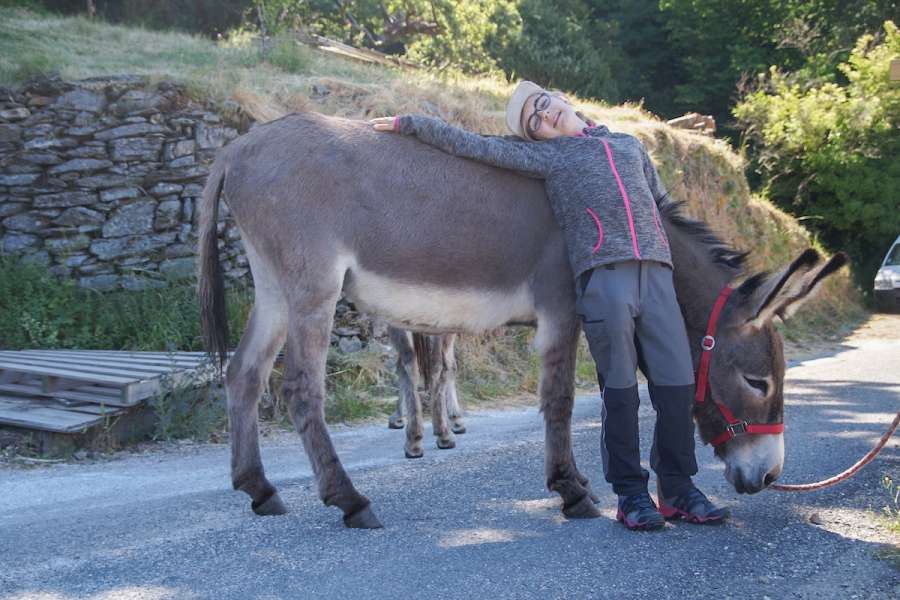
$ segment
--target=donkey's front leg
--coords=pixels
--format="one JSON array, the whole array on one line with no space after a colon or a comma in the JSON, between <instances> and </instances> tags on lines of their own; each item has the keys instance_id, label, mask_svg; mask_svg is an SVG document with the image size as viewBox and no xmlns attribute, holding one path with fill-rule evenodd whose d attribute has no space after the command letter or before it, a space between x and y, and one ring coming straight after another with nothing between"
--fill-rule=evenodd
<instances>
[{"instance_id":1,"label":"donkey's front leg","mask_svg":"<svg viewBox=\"0 0 900 600\"><path fill-rule=\"evenodd\" d=\"M541 408L545 421L545 471L548 489L560 493L563 500L563 514L569 518L592 518L600 516L599 510L594 506L587 479L579 473L575 464L571 435L571 420L574 402L574 371L579 327L574 318L562 324L540 323L538 333L542 364L540 388Z\"/></svg>"},{"instance_id":2,"label":"donkey's front leg","mask_svg":"<svg viewBox=\"0 0 900 600\"><path fill-rule=\"evenodd\" d=\"M325 423L324 409L326 360L333 315L333 303L323 303L311 314L308 309L299 303L290 307L290 315L283 392L295 427L300 434L318 484L319 496L326 505L339 507L344 514L343 519L346 526L360 528L378 528L382 526L370 507L370 501L356 490L338 458Z\"/></svg>"}]
</instances>

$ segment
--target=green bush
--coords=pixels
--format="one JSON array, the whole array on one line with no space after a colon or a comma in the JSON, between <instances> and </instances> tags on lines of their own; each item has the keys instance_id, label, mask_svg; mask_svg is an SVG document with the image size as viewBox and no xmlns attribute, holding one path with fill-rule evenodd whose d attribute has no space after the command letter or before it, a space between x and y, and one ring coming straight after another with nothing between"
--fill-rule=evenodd
<instances>
[{"instance_id":1,"label":"green bush","mask_svg":"<svg viewBox=\"0 0 900 600\"><path fill-rule=\"evenodd\" d=\"M844 81L824 82L806 79L803 75L783 73L773 68L760 80L758 89L746 95L733 111L745 129L755 154L755 167L763 178L767 196L789 212L805 221L805 225L816 232L831 250L847 250L854 259L858 281L868 292L877 266L890 243L900 232L900 214L897 191L900 187L900 134L900 86L888 79L890 60L900 55L900 34L895 24L887 21L881 38L866 34L859 39L848 60L839 67Z\"/></svg>"},{"instance_id":2,"label":"green bush","mask_svg":"<svg viewBox=\"0 0 900 600\"><path fill-rule=\"evenodd\" d=\"M111 349L157 351L198 351L203 349L199 321L199 311L193 285L172 281L165 287L135 291L99 292L79 287L73 280L59 280L43 266L25 263L13 256L0 257L0 349L54 348ZM252 302L252 292L244 288L229 291L229 319L233 336L231 343L236 345Z\"/></svg>"}]
</instances>

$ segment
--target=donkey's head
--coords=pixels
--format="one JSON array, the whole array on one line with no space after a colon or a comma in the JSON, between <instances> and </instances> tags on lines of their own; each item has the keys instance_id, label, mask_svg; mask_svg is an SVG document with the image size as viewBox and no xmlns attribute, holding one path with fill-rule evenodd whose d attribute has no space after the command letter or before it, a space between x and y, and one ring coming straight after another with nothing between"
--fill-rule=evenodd
<instances>
[{"instance_id":1,"label":"donkey's head","mask_svg":"<svg viewBox=\"0 0 900 600\"><path fill-rule=\"evenodd\" d=\"M720 438L714 452L726 463L725 476L739 493L756 493L776 480L782 472L784 453L783 433L754 433L751 425L749 433L741 433L744 424L763 425L783 423L783 386L785 362L781 338L773 324L775 318L787 319L811 296L822 281L846 263L846 256L841 252L823 264L818 252L809 248L783 270L773 276L762 273L749 277L729 297L718 320L714 349L710 354L708 389L704 402L697 405L695 414L703 441L710 442ZM726 415L729 411L741 423L733 437L726 434L728 424Z\"/></svg>"}]
</instances>

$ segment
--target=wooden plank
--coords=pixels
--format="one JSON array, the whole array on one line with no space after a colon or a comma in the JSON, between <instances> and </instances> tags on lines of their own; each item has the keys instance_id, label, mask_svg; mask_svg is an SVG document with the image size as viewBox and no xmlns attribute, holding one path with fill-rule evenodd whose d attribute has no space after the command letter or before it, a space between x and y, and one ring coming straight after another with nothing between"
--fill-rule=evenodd
<instances>
[{"instance_id":1,"label":"wooden plank","mask_svg":"<svg viewBox=\"0 0 900 600\"><path fill-rule=\"evenodd\" d=\"M130 383L134 382L134 378L130 378L99 373L88 373L81 371L63 368L43 367L1 360L0 363L0 369L5 370L10 370L52 377L64 378L95 383L102 383L120 387Z\"/></svg>"},{"instance_id":2,"label":"wooden plank","mask_svg":"<svg viewBox=\"0 0 900 600\"><path fill-rule=\"evenodd\" d=\"M45 406L30 400L0 397L0 423L24 428L65 433L76 433L95 425L103 423L107 417L73 412L62 409Z\"/></svg>"},{"instance_id":3,"label":"wooden plank","mask_svg":"<svg viewBox=\"0 0 900 600\"><path fill-rule=\"evenodd\" d=\"M0 384L0 392L5 392L45 398L70 400L117 407L130 406L122 400L122 391L117 389L111 390L103 389L103 395L85 390L90 388L80 388L76 390L67 390L50 393L44 391L40 384ZM107 395L109 391L114 392L114 396Z\"/></svg>"},{"instance_id":4,"label":"wooden plank","mask_svg":"<svg viewBox=\"0 0 900 600\"><path fill-rule=\"evenodd\" d=\"M204 364L203 360L193 357L156 358L152 357L140 357L136 358L125 355L111 355L105 356L101 355L85 354L75 351L63 351L50 354L33 351L22 351L14 353L20 356L33 356L43 358L50 358L54 360L103 361L103 364L129 366L133 365L140 366L179 368L196 368ZM0 356L5 356L9 353L0 351Z\"/></svg>"},{"instance_id":5,"label":"wooden plank","mask_svg":"<svg viewBox=\"0 0 900 600\"><path fill-rule=\"evenodd\" d=\"M121 371L123 375L129 375L133 373L139 376L168 373L186 368L186 365L170 365L166 366L152 365L143 365L118 361L111 359L102 359L102 367L106 369L113 369ZM0 360L11 360L18 362L33 360L61 365L84 365L88 359L84 357L74 357L59 355L45 358L41 357L33 357L27 354L17 356L12 356L8 353L0 351Z\"/></svg>"},{"instance_id":6,"label":"wooden plank","mask_svg":"<svg viewBox=\"0 0 900 600\"><path fill-rule=\"evenodd\" d=\"M13 358L2 356L0 361L9 365L14 364L35 368L45 368L49 371L62 369L85 374L95 374L99 375L121 377L126 379L125 383L132 381L137 381L149 377L155 377L159 371L143 370L135 369L129 372L124 371L114 367L101 364L86 364L86 361L78 361L74 363L60 362L52 358L39 358L24 356ZM47 371L46 376L74 379L70 376L58 375Z\"/></svg>"},{"instance_id":7,"label":"wooden plank","mask_svg":"<svg viewBox=\"0 0 900 600\"><path fill-rule=\"evenodd\" d=\"M891 81L900 81L900 59L893 59L890 64L889 73L889 77Z\"/></svg>"}]
</instances>

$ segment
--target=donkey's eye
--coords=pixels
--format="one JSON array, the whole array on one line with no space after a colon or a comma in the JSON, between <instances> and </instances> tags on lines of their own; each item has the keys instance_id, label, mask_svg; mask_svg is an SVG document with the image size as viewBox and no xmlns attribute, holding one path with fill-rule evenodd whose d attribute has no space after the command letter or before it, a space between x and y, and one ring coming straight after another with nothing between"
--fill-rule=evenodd
<instances>
[{"instance_id":1,"label":"donkey's eye","mask_svg":"<svg viewBox=\"0 0 900 600\"><path fill-rule=\"evenodd\" d=\"M760 392L765 397L768 393L768 382L764 380L752 378L744 376L744 379L747 383L749 385Z\"/></svg>"}]
</instances>

